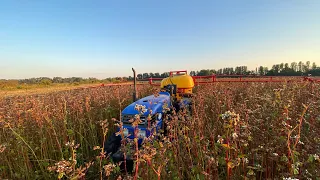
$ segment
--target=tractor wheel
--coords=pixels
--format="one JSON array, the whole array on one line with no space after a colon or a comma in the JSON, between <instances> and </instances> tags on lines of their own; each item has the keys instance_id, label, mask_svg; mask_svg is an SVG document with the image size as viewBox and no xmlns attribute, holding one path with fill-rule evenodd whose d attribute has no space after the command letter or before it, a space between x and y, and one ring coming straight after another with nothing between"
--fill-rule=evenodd
<instances>
[{"instance_id":1,"label":"tractor wheel","mask_svg":"<svg viewBox=\"0 0 320 180\"><path fill-rule=\"evenodd\" d=\"M188 107L188 109L190 117L192 117L192 105L191 103Z\"/></svg>"},{"instance_id":2,"label":"tractor wheel","mask_svg":"<svg viewBox=\"0 0 320 180\"><path fill-rule=\"evenodd\" d=\"M163 120L161 128L162 132L163 135L166 136L167 136L168 132L167 127L167 121L168 121L170 117L169 118L170 114L166 114L166 112L163 116Z\"/></svg>"},{"instance_id":3,"label":"tractor wheel","mask_svg":"<svg viewBox=\"0 0 320 180\"><path fill-rule=\"evenodd\" d=\"M126 157L126 161L123 160L125 160L124 157L124 153L122 151L118 151L112 155L112 158L115 163L117 163L121 162L120 166L120 170L121 172L125 172L132 173L134 164L134 160L132 159L131 158L131 157L127 155Z\"/></svg>"},{"instance_id":4,"label":"tractor wheel","mask_svg":"<svg viewBox=\"0 0 320 180\"><path fill-rule=\"evenodd\" d=\"M104 146L104 150L107 154L111 153L112 154L116 153L121 146L121 138L120 136L116 136L113 132L113 134L109 136L107 141L105 142Z\"/></svg>"},{"instance_id":5,"label":"tractor wheel","mask_svg":"<svg viewBox=\"0 0 320 180\"><path fill-rule=\"evenodd\" d=\"M164 119L161 127L162 131L162 132L164 136L167 136L167 130L166 127L167 129L167 125Z\"/></svg>"}]
</instances>

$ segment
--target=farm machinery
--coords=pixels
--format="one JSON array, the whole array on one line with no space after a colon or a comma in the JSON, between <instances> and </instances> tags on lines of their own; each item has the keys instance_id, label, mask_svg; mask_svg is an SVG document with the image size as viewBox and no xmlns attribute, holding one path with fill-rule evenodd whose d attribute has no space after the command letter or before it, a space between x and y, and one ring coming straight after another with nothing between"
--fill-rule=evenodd
<instances>
[{"instance_id":1,"label":"farm machinery","mask_svg":"<svg viewBox=\"0 0 320 180\"><path fill-rule=\"evenodd\" d=\"M173 113L173 111L177 112L184 108L190 112L192 101L191 103L192 90L194 86L194 81L192 77L186 73L188 71L174 71L170 72L170 76L161 80L161 91L157 94L151 95L138 99L137 98L135 69L132 69L134 73L134 82L133 103L132 103L122 110L120 119L121 126L117 127L116 133L112 134L105 143L105 152L111 155L113 162L126 162L121 164L120 167L123 171L125 169L129 172L131 172L133 167L133 158L129 155L124 155L124 153L121 149L121 144L125 141L132 141L136 140L140 149L144 139L161 134L166 135L166 126L165 117Z\"/></svg>"},{"instance_id":2,"label":"farm machinery","mask_svg":"<svg viewBox=\"0 0 320 180\"><path fill-rule=\"evenodd\" d=\"M122 170L127 169L128 173L132 171L134 159L131 155L126 155L121 148L122 143L128 141L135 142L138 147L141 148L144 140L150 137L158 136L158 134L166 135L166 124L173 112L178 112L185 109L191 117L192 114L192 110L191 112L193 91L194 86L200 84L219 83L239 83L258 82L262 83L267 82L303 82L307 81L314 82L319 82L319 80L309 78L311 77L298 78L288 81L280 78L261 76L222 75L218 76L214 75L208 76L191 76L187 74L187 71L173 71L169 73L169 77L165 78L149 78L148 83L156 86L160 86L161 90L158 94L150 95L139 99L137 98L136 81L136 73L133 68L134 80L133 103L132 103L122 110L120 120L121 125L117 128L116 132L109 137L105 144L105 152L111 155L114 162L126 162L121 164L120 167ZM160 83L156 83L156 81L160 81Z\"/></svg>"}]
</instances>

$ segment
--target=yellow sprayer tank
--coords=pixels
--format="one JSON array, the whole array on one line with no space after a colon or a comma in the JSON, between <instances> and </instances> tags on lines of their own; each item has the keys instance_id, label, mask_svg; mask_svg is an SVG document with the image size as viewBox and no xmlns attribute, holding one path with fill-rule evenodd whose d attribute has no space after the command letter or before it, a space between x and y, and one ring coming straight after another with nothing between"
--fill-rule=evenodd
<instances>
[{"instance_id":1,"label":"yellow sprayer tank","mask_svg":"<svg viewBox=\"0 0 320 180\"><path fill-rule=\"evenodd\" d=\"M174 72L170 72L170 76L166 78L161 81L161 88L165 88L163 87L171 84L175 84L177 87L177 93L180 94L192 94L192 90L194 86L194 82L192 77L191 76L187 74L187 71L172 71ZM185 73L181 73L181 72L185 72ZM175 75L173 74L176 73Z\"/></svg>"}]
</instances>

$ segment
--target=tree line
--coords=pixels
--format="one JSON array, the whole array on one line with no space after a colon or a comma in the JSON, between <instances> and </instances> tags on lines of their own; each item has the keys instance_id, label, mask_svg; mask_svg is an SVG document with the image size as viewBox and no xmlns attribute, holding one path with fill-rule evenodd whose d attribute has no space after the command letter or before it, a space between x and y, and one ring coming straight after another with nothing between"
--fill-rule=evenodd
<instances>
[{"instance_id":1,"label":"tree line","mask_svg":"<svg viewBox=\"0 0 320 180\"><path fill-rule=\"evenodd\" d=\"M246 66L229 67L217 69L204 69L197 71L190 71L189 75L194 76L204 76L216 74L217 75L244 75L279 76L305 76L309 75L316 76L320 76L320 67L318 67L314 61L311 65L311 63L312 62L308 61L304 63L301 61L297 63L296 62L288 63L282 63L273 65L270 70L268 67L260 66L258 67L254 70L248 70L248 67ZM138 79L153 78L162 78L167 77L169 76L169 72L168 72L160 74L158 73L146 73L138 74L137 77Z\"/></svg>"},{"instance_id":2,"label":"tree line","mask_svg":"<svg viewBox=\"0 0 320 180\"><path fill-rule=\"evenodd\" d=\"M194 71L188 72L192 76L203 76L216 74L217 75L254 75L277 76L305 76L309 75L316 76L320 76L320 68L315 62L311 63L310 61L305 62L300 61L300 62L285 63L275 64L269 70L268 67L260 66L253 70L248 70L248 67L246 66L229 67L217 69L205 69ZM67 77L69 78L56 77L50 78L46 77L32 78L17 80L0 80L0 84L6 84L10 83L17 84L36 84L49 85L53 83L85 84L104 83L113 83L124 82L133 80L133 75L128 77L115 77L111 78L99 79L91 77L87 78L77 77ZM136 75L138 80L150 78L164 78L169 76L169 72L159 73L141 73Z\"/></svg>"},{"instance_id":3,"label":"tree line","mask_svg":"<svg viewBox=\"0 0 320 180\"><path fill-rule=\"evenodd\" d=\"M0 89L4 86L13 86L21 84L31 85L32 84L46 85L57 84L71 84L75 85L84 84L88 84L107 83L115 83L124 82L128 80L128 78L126 77L118 77L112 78L100 79L89 77L91 78L73 77L65 78L59 77L55 77L51 78L47 77L40 77L36 78L32 78L16 80L12 80L0 79Z\"/></svg>"}]
</instances>

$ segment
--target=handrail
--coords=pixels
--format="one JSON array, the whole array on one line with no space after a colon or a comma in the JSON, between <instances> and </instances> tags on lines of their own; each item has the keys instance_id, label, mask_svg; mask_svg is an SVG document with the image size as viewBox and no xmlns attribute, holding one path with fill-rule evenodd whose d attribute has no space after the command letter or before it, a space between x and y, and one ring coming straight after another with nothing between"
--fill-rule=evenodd
<instances>
[{"instance_id":1,"label":"handrail","mask_svg":"<svg viewBox=\"0 0 320 180\"><path fill-rule=\"evenodd\" d=\"M181 70L177 71L170 71L169 76L172 76L174 74L172 73L180 74L181 72L185 72L183 73L187 74L187 70Z\"/></svg>"},{"instance_id":2,"label":"handrail","mask_svg":"<svg viewBox=\"0 0 320 180\"><path fill-rule=\"evenodd\" d=\"M296 76L291 79L287 79L291 76L266 76L236 75L209 75L207 76L190 76L192 77L195 84L202 84L220 82L297 82L306 81L320 83L320 79L303 76ZM147 82L152 85L159 85L159 83L155 83L155 81L160 81L164 79L165 78L147 78L143 79L139 79L137 80L141 82L143 81ZM206 81L202 81L200 80L205 80L203 79L207 79ZM282 79L282 78L286 78L286 79Z\"/></svg>"}]
</instances>

